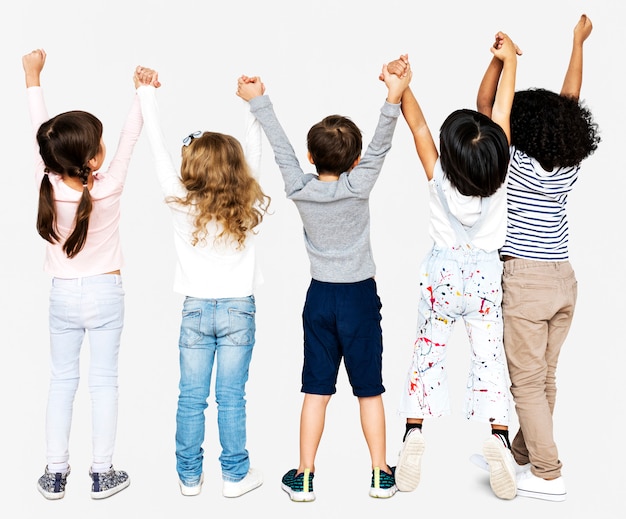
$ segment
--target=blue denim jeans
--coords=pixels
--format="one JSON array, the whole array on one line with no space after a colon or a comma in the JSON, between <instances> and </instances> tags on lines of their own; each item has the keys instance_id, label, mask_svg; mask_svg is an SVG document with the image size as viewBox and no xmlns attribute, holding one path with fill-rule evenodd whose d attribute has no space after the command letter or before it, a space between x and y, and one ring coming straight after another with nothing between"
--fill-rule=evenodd
<instances>
[{"instance_id":1,"label":"blue denim jeans","mask_svg":"<svg viewBox=\"0 0 626 519\"><path fill-rule=\"evenodd\" d=\"M124 292L120 275L104 274L84 278L68 279L53 278L50 294L49 316L51 377L48 397L46 425L48 467L52 472L64 470L70 457L68 448L74 398L79 384L80 374L80 353L85 334L89 334L90 356L88 383L92 406L93 467L111 465L116 434L118 410L118 356L124 317Z\"/></svg>"},{"instance_id":2,"label":"blue denim jeans","mask_svg":"<svg viewBox=\"0 0 626 519\"><path fill-rule=\"evenodd\" d=\"M213 367L215 362L215 393L219 438L222 449L220 459L223 481L237 482L244 478L249 469L249 456L246 447L246 409L245 390L255 338L255 301L253 296L238 298L203 299L188 297L184 301L179 343L180 359L180 376L176 436L177 471L180 479L185 485L192 486L198 484L202 471L205 428L205 411L210 390Z\"/></svg>"}]
</instances>

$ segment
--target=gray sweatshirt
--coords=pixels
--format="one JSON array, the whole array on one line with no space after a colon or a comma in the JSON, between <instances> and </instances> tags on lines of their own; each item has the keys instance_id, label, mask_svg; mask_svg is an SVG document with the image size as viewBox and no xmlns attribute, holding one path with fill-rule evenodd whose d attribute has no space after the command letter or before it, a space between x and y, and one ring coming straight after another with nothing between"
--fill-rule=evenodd
<instances>
[{"instance_id":1,"label":"gray sweatshirt","mask_svg":"<svg viewBox=\"0 0 626 519\"><path fill-rule=\"evenodd\" d=\"M329 182L320 181L315 174L303 172L292 147L274 112L269 96L263 95L250 100L250 109L260 123L272 148L283 178L287 198L295 203L302 219L305 245L310 261L310 272L313 279L324 282L341 283L353 283L373 277L377 271L371 249L369 199L370 193L379 175L386 155L389 152L401 105L384 102L378 124L373 137L358 165L349 172L342 173L337 181Z\"/></svg>"}]
</instances>

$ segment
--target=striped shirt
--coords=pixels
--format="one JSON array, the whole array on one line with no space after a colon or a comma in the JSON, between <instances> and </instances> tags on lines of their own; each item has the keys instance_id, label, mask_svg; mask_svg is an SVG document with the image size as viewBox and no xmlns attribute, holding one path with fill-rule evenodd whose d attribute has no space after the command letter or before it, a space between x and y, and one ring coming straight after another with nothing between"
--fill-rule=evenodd
<instances>
[{"instance_id":1,"label":"striped shirt","mask_svg":"<svg viewBox=\"0 0 626 519\"><path fill-rule=\"evenodd\" d=\"M507 234L505 244L500 250L501 255L505 255L541 261L565 261L569 259L568 250L569 231L566 208L568 195L577 179L580 166L557 168L549 172L544 170L536 160L525 153L512 147L507 184Z\"/></svg>"}]
</instances>

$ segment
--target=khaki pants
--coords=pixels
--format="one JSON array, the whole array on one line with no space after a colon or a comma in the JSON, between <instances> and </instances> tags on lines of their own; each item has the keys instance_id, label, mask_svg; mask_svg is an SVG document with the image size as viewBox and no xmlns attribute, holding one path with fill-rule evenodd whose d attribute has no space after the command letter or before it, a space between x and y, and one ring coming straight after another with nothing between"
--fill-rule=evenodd
<instances>
[{"instance_id":1,"label":"khaki pants","mask_svg":"<svg viewBox=\"0 0 626 519\"><path fill-rule=\"evenodd\" d=\"M520 429L512 443L512 453L519 464L531 463L534 475L547 479L560 477L562 467L553 435L553 414L556 398L556 371L560 350L568 334L573 317L577 295L577 283L573 269L568 261L560 262L536 261L513 258L504 262L503 288L504 345L511 382L511 389L520 425Z\"/></svg>"}]
</instances>

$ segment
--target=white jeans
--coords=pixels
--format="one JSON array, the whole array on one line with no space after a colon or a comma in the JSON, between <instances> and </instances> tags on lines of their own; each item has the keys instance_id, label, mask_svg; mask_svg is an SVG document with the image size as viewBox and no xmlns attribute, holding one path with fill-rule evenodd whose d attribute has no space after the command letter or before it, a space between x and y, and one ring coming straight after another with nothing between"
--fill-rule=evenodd
<instances>
[{"instance_id":1,"label":"white jeans","mask_svg":"<svg viewBox=\"0 0 626 519\"><path fill-rule=\"evenodd\" d=\"M447 249L435 247L422 264L420 272L420 293L418 331L411 362L401 397L399 415L409 418L437 417L447 415L451 412L447 378L446 359L449 339L458 318L463 318L471 349L470 368L467 380L464 410L466 418L482 422L503 425L509 425L510 392L503 345L502 296L501 280L502 264L496 252L490 253L476 249Z\"/></svg>"},{"instance_id":2,"label":"white jeans","mask_svg":"<svg viewBox=\"0 0 626 519\"><path fill-rule=\"evenodd\" d=\"M90 358L88 381L92 407L92 429L93 465L111 464L116 434L118 407L118 355L124 317L124 292L120 275L104 274L85 278L69 279L52 278L49 313L51 376L46 416L47 460L49 470L53 472L67 465L69 458L69 440L74 399L80 378L80 351L86 332L89 338Z\"/></svg>"}]
</instances>

